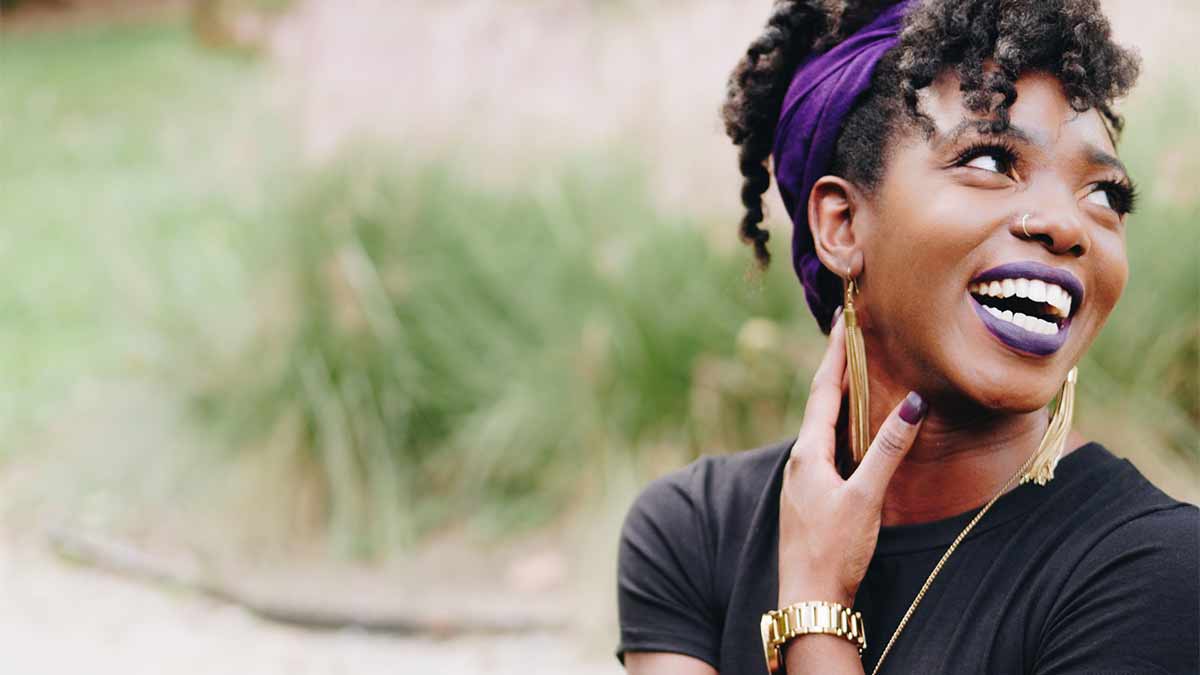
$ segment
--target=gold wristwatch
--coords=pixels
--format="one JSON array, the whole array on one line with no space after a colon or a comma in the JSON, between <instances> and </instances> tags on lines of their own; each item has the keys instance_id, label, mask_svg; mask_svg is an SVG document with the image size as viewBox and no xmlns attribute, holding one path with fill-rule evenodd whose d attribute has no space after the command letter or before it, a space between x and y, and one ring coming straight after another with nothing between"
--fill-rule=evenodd
<instances>
[{"instance_id":1,"label":"gold wristwatch","mask_svg":"<svg viewBox=\"0 0 1200 675\"><path fill-rule=\"evenodd\" d=\"M781 609L769 611L763 614L760 624L764 654L769 672L773 674L778 673L783 663L783 648L790 639L803 635L817 633L834 635L846 638L858 647L860 656L865 648L865 629L860 611L854 612L838 603L814 601L797 603Z\"/></svg>"}]
</instances>

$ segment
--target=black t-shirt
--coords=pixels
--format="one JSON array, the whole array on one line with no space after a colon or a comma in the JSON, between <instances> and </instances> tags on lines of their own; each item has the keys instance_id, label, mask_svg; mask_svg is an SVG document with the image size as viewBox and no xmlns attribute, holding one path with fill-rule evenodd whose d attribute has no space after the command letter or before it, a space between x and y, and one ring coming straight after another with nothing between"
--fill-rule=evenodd
<instances>
[{"instance_id":1,"label":"black t-shirt","mask_svg":"<svg viewBox=\"0 0 1200 675\"><path fill-rule=\"evenodd\" d=\"M1001 497L951 556L887 657L882 673L1054 673L1200 673L1200 508L1171 499L1146 480L1134 466L1094 442L1065 455L1048 485L1023 484ZM758 619L777 604L778 503L783 469L792 441L732 455L705 457L648 485L632 507L623 526L618 559L619 659L628 651L657 651L687 654L713 665L722 675L765 674ZM865 671L871 672L892 632L936 562L978 509L936 522L881 528L876 551L854 602L866 625Z\"/></svg>"}]
</instances>

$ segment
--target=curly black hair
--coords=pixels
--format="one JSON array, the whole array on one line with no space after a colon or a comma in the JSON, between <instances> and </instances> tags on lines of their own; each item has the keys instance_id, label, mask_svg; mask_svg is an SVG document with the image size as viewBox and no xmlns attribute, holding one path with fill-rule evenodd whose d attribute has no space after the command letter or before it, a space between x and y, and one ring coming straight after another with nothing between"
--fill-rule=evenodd
<instances>
[{"instance_id":1,"label":"curly black hair","mask_svg":"<svg viewBox=\"0 0 1200 675\"><path fill-rule=\"evenodd\" d=\"M918 93L946 69L954 68L961 81L965 107L984 116L984 124L996 133L1007 128L1009 110L1017 96L1014 82L1026 71L1038 70L1052 74L1062 82L1072 108L1080 112L1094 108L1102 113L1115 140L1123 122L1110 106L1134 84L1141 66L1137 55L1112 41L1110 26L1096 0L926 0L909 11L897 45L886 53L875 69L870 86L848 115L836 144L830 172L851 181L870 194L881 180L888 146L898 130L912 122L931 135L934 125L918 108ZM722 114L727 134L739 148L739 167L744 178L740 196L746 210L739 227L739 237L753 248L759 267L765 269L771 258L766 246L770 233L758 226L764 220L763 194L771 183L767 166L782 102L796 68L808 54L823 52L869 22L896 0L777 0L764 32L753 41L731 75ZM998 67L984 69L986 60Z\"/></svg>"}]
</instances>

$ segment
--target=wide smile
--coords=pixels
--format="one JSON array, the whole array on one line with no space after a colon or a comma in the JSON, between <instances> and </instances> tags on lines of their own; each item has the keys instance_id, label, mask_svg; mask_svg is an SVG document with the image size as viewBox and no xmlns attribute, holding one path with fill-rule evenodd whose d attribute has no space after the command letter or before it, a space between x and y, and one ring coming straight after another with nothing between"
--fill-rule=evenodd
<instances>
[{"instance_id":1,"label":"wide smile","mask_svg":"<svg viewBox=\"0 0 1200 675\"><path fill-rule=\"evenodd\" d=\"M1084 295L1082 283L1070 272L1031 261L1023 261L994 267L975 277L968 285L968 294L976 313L990 333L1008 347L1022 353L1037 356L1046 356L1057 352L1066 342L1072 319L1082 304Z\"/></svg>"}]
</instances>

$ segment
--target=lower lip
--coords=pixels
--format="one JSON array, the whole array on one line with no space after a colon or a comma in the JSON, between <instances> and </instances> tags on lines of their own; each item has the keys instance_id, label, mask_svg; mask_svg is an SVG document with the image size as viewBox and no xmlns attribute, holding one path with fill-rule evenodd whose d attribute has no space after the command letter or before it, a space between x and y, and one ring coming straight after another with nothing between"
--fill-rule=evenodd
<instances>
[{"instance_id":1,"label":"lower lip","mask_svg":"<svg viewBox=\"0 0 1200 675\"><path fill-rule=\"evenodd\" d=\"M1049 335L1030 332L1007 321L993 316L972 296L968 295L975 311L989 332L1005 345L1019 352L1035 356L1047 356L1056 352L1065 344L1071 321L1070 317L1060 326L1057 334Z\"/></svg>"}]
</instances>

